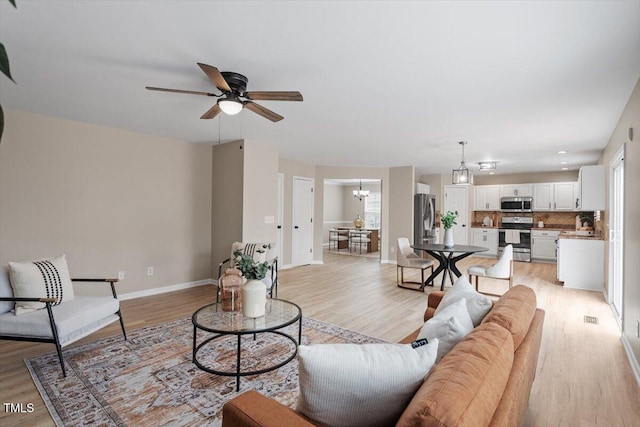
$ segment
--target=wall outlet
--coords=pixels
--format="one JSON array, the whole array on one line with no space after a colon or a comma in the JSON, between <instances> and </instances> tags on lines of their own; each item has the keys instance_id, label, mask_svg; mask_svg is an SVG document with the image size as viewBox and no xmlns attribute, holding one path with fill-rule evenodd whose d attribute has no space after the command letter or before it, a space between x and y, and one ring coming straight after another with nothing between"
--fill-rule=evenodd
<instances>
[{"instance_id":1,"label":"wall outlet","mask_svg":"<svg viewBox=\"0 0 640 427\"><path fill-rule=\"evenodd\" d=\"M154 266L153 268L152 266L147 268L147 276L152 276L154 273Z\"/></svg>"},{"instance_id":2,"label":"wall outlet","mask_svg":"<svg viewBox=\"0 0 640 427\"><path fill-rule=\"evenodd\" d=\"M390 252L393 253L395 252L395 247L391 246L390 248Z\"/></svg>"},{"instance_id":3,"label":"wall outlet","mask_svg":"<svg viewBox=\"0 0 640 427\"><path fill-rule=\"evenodd\" d=\"M119 271L118 274L118 280L124 280L125 276L125 271Z\"/></svg>"}]
</instances>

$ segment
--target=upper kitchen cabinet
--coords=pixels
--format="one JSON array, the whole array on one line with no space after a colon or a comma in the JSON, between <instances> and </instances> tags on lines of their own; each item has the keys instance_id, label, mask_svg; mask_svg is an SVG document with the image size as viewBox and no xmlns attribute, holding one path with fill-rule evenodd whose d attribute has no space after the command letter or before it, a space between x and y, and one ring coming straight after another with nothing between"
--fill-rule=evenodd
<instances>
[{"instance_id":1,"label":"upper kitchen cabinet","mask_svg":"<svg viewBox=\"0 0 640 427\"><path fill-rule=\"evenodd\" d=\"M474 210L478 211L489 210L500 210L500 186L496 185L483 185L479 186L474 186Z\"/></svg>"},{"instance_id":2,"label":"upper kitchen cabinet","mask_svg":"<svg viewBox=\"0 0 640 427\"><path fill-rule=\"evenodd\" d=\"M576 194L576 209L584 211L596 211L605 209L605 165L596 165L594 166L584 166L580 168Z\"/></svg>"},{"instance_id":3,"label":"upper kitchen cabinet","mask_svg":"<svg viewBox=\"0 0 640 427\"><path fill-rule=\"evenodd\" d=\"M572 211L576 209L574 196L576 184L572 182L566 182L562 183L542 183L533 185L533 211Z\"/></svg>"},{"instance_id":4,"label":"upper kitchen cabinet","mask_svg":"<svg viewBox=\"0 0 640 427\"><path fill-rule=\"evenodd\" d=\"M515 185L500 185L500 197L516 197L533 196L533 184L517 184Z\"/></svg>"}]
</instances>

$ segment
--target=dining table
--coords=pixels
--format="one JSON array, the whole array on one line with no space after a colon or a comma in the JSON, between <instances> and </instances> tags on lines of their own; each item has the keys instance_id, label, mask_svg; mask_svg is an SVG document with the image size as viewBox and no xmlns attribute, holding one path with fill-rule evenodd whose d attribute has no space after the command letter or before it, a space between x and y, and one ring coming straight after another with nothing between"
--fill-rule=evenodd
<instances>
[{"instance_id":1,"label":"dining table","mask_svg":"<svg viewBox=\"0 0 640 427\"><path fill-rule=\"evenodd\" d=\"M439 263L438 267L432 273L416 290L423 291L425 286L430 282L433 287L433 282L439 273L443 272L441 284L441 290L443 292L447 276L453 286L454 281L453 274L458 279L462 274L456 265L457 262L475 253L486 251L489 248L477 246L463 245L446 246L442 244L415 244L410 247L416 250L424 251L436 259Z\"/></svg>"}]
</instances>

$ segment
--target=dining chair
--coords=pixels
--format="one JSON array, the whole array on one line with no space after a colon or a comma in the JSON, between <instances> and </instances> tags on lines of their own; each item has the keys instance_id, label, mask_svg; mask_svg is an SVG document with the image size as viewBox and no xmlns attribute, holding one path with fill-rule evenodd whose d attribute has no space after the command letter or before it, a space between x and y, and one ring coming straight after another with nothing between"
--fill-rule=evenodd
<instances>
[{"instance_id":1,"label":"dining chair","mask_svg":"<svg viewBox=\"0 0 640 427\"><path fill-rule=\"evenodd\" d=\"M371 242L371 231L365 230L350 230L349 236L350 248L351 253L351 246L356 244L359 248L359 253L362 254L362 245L366 246L368 251L368 246Z\"/></svg>"},{"instance_id":2,"label":"dining chair","mask_svg":"<svg viewBox=\"0 0 640 427\"><path fill-rule=\"evenodd\" d=\"M431 268L431 273L433 273L434 261L429 259L422 258L412 250L409 240L405 236L397 239L397 266L396 273L397 285L405 283L424 284L424 272L427 268ZM404 268L413 268L421 270L421 282L404 281ZM398 269L400 272L400 276L398 279ZM431 282L433 283L433 278Z\"/></svg>"},{"instance_id":3,"label":"dining chair","mask_svg":"<svg viewBox=\"0 0 640 427\"><path fill-rule=\"evenodd\" d=\"M332 243L335 245L335 249L338 253L340 249L340 242L345 242L349 240L348 234L348 230L330 229L329 232L329 251L331 251Z\"/></svg>"},{"instance_id":4,"label":"dining chair","mask_svg":"<svg viewBox=\"0 0 640 427\"><path fill-rule=\"evenodd\" d=\"M497 263L489 267L487 267L480 265L474 265L468 268L469 282L473 284L472 277L475 276L475 287L477 291L486 295L497 296L501 296L501 294L494 294L480 291L478 284L479 277L485 277L495 279L508 280L510 289L513 285L513 272L514 268L513 251L513 247L510 243L504 249Z\"/></svg>"}]
</instances>

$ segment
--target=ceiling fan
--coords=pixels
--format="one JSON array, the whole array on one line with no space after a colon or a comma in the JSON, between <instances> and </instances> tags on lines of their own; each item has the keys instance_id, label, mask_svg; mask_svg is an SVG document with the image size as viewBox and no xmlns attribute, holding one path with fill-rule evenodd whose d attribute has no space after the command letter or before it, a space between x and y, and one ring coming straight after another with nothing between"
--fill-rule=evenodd
<instances>
[{"instance_id":1,"label":"ceiling fan","mask_svg":"<svg viewBox=\"0 0 640 427\"><path fill-rule=\"evenodd\" d=\"M298 101L304 101L301 93L297 91L246 91L248 80L244 75L233 72L221 72L215 67L201 63L197 63L207 76L222 93L218 94L197 91L161 88L146 86L148 90L209 96L219 98L216 104L201 116L201 119L213 119L222 112L231 115L237 114L245 108L274 122L281 121L284 117L252 101L255 100Z\"/></svg>"}]
</instances>

